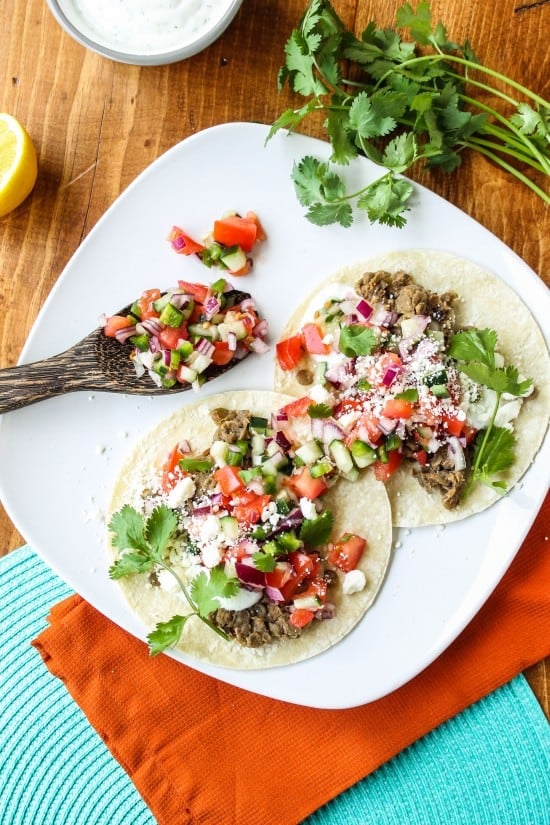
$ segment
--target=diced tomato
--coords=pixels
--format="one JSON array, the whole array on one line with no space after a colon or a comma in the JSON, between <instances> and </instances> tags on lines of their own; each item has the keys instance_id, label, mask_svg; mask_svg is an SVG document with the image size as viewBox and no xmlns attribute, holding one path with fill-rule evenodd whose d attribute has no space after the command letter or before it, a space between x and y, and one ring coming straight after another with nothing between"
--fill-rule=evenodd
<instances>
[{"instance_id":1,"label":"diced tomato","mask_svg":"<svg viewBox=\"0 0 550 825\"><path fill-rule=\"evenodd\" d=\"M417 450L413 455L417 462L422 466L426 466L427 462L427 454L426 450Z\"/></svg>"},{"instance_id":2,"label":"diced tomato","mask_svg":"<svg viewBox=\"0 0 550 825\"><path fill-rule=\"evenodd\" d=\"M223 495L232 496L238 491L244 489L244 484L239 475L240 467L227 465L217 469L214 473L214 477L220 488Z\"/></svg>"},{"instance_id":3,"label":"diced tomato","mask_svg":"<svg viewBox=\"0 0 550 825\"><path fill-rule=\"evenodd\" d=\"M345 440L349 447L355 440L359 439L367 442L371 444L375 444L380 440L382 433L378 425L378 419L369 413L364 413L357 421L353 429Z\"/></svg>"},{"instance_id":4,"label":"diced tomato","mask_svg":"<svg viewBox=\"0 0 550 825\"><path fill-rule=\"evenodd\" d=\"M179 254L183 254L188 256L204 250L204 245L196 241L184 232L178 226L173 226L167 238L170 242L175 252Z\"/></svg>"},{"instance_id":5,"label":"diced tomato","mask_svg":"<svg viewBox=\"0 0 550 825\"><path fill-rule=\"evenodd\" d=\"M314 553L311 554L305 553L300 550L297 550L290 553L288 557L293 568L302 581L307 577L311 577L316 576L319 569L319 557Z\"/></svg>"},{"instance_id":6,"label":"diced tomato","mask_svg":"<svg viewBox=\"0 0 550 825\"><path fill-rule=\"evenodd\" d=\"M209 292L209 287L203 284L188 282L183 280L179 280L178 285L185 293L190 295L201 304L204 304Z\"/></svg>"},{"instance_id":7,"label":"diced tomato","mask_svg":"<svg viewBox=\"0 0 550 825\"><path fill-rule=\"evenodd\" d=\"M246 218L253 221L256 225L257 228L256 241L266 241L267 237L266 233L256 213L252 211L248 211L246 214Z\"/></svg>"},{"instance_id":8,"label":"diced tomato","mask_svg":"<svg viewBox=\"0 0 550 825\"><path fill-rule=\"evenodd\" d=\"M311 500L314 500L323 494L328 488L328 486L322 477L316 478L312 477L308 467L304 466L290 476L287 482L287 484L294 492L298 497L305 497Z\"/></svg>"},{"instance_id":9,"label":"diced tomato","mask_svg":"<svg viewBox=\"0 0 550 825\"><path fill-rule=\"evenodd\" d=\"M293 569L289 562L277 562L276 566L274 570L266 573L266 584L267 586L279 589L283 587L290 579L293 573Z\"/></svg>"},{"instance_id":10,"label":"diced tomato","mask_svg":"<svg viewBox=\"0 0 550 825\"><path fill-rule=\"evenodd\" d=\"M259 522L263 511L271 499L270 495L263 495L249 492L245 495L240 493L237 497L236 503L233 509L233 514L239 523L251 525Z\"/></svg>"},{"instance_id":11,"label":"diced tomato","mask_svg":"<svg viewBox=\"0 0 550 825\"><path fill-rule=\"evenodd\" d=\"M217 341L213 343L215 348L212 357L213 363L219 366L224 366L230 362L234 355L234 351L230 349L228 343L224 341Z\"/></svg>"},{"instance_id":12,"label":"diced tomato","mask_svg":"<svg viewBox=\"0 0 550 825\"><path fill-rule=\"evenodd\" d=\"M276 343L276 354L280 367L284 370L290 370L296 367L304 354L303 341L301 334L297 334Z\"/></svg>"},{"instance_id":13,"label":"diced tomato","mask_svg":"<svg viewBox=\"0 0 550 825\"><path fill-rule=\"evenodd\" d=\"M443 416L442 423L444 428L450 435L458 437L461 435L464 427L464 421L457 417L446 415L448 416Z\"/></svg>"},{"instance_id":14,"label":"diced tomato","mask_svg":"<svg viewBox=\"0 0 550 825\"><path fill-rule=\"evenodd\" d=\"M466 439L466 443L469 444L474 440L478 432L478 430L465 422L464 421L462 436Z\"/></svg>"},{"instance_id":15,"label":"diced tomato","mask_svg":"<svg viewBox=\"0 0 550 825\"><path fill-rule=\"evenodd\" d=\"M313 620L315 615L313 611L299 608L292 611L289 618L289 623L297 628L302 628L308 625Z\"/></svg>"},{"instance_id":16,"label":"diced tomato","mask_svg":"<svg viewBox=\"0 0 550 825\"><path fill-rule=\"evenodd\" d=\"M231 215L214 222L213 237L215 241L226 246L231 246L238 245L246 252L251 251L257 237L258 228L256 221L250 218L236 215Z\"/></svg>"},{"instance_id":17,"label":"diced tomato","mask_svg":"<svg viewBox=\"0 0 550 825\"><path fill-rule=\"evenodd\" d=\"M132 320L125 316L114 315L109 317L103 329L104 333L107 337L115 337L116 332L132 325Z\"/></svg>"},{"instance_id":18,"label":"diced tomato","mask_svg":"<svg viewBox=\"0 0 550 825\"><path fill-rule=\"evenodd\" d=\"M161 486L163 491L167 492L173 488L177 482L184 476L184 472L179 468L179 461L186 456L185 454L177 443L168 456L162 467L162 471Z\"/></svg>"},{"instance_id":19,"label":"diced tomato","mask_svg":"<svg viewBox=\"0 0 550 825\"><path fill-rule=\"evenodd\" d=\"M177 348L179 341L183 339L186 340L189 336L187 329L187 324L185 321L179 328L169 327L165 327L159 334L159 340L163 348L173 350Z\"/></svg>"},{"instance_id":20,"label":"diced tomato","mask_svg":"<svg viewBox=\"0 0 550 825\"><path fill-rule=\"evenodd\" d=\"M249 541L244 541L234 545L230 546L225 549L223 556L224 561L241 561L246 556L250 556L250 550Z\"/></svg>"},{"instance_id":21,"label":"diced tomato","mask_svg":"<svg viewBox=\"0 0 550 825\"><path fill-rule=\"evenodd\" d=\"M309 408L314 402L307 396L303 396L296 400L288 403L279 409L279 413L287 416L288 419L298 418L306 415Z\"/></svg>"},{"instance_id":22,"label":"diced tomato","mask_svg":"<svg viewBox=\"0 0 550 825\"><path fill-rule=\"evenodd\" d=\"M327 561L334 566L346 573L356 568L367 545L366 539L354 534L346 534L334 544L327 556Z\"/></svg>"},{"instance_id":23,"label":"diced tomato","mask_svg":"<svg viewBox=\"0 0 550 825\"><path fill-rule=\"evenodd\" d=\"M378 461L373 464L374 472L376 479L384 482L397 470L401 463L402 459L402 454L397 450L392 450L388 452L388 461L386 462Z\"/></svg>"},{"instance_id":24,"label":"diced tomato","mask_svg":"<svg viewBox=\"0 0 550 825\"><path fill-rule=\"evenodd\" d=\"M140 314L142 320L158 317L160 313L154 309L153 302L158 300L161 296L161 293L159 289L154 288L154 289L145 290L137 301Z\"/></svg>"},{"instance_id":25,"label":"diced tomato","mask_svg":"<svg viewBox=\"0 0 550 825\"><path fill-rule=\"evenodd\" d=\"M313 323L307 323L302 328L302 337L304 347L307 353L324 355L329 352L329 347L323 342L321 332L317 324Z\"/></svg>"},{"instance_id":26,"label":"diced tomato","mask_svg":"<svg viewBox=\"0 0 550 825\"><path fill-rule=\"evenodd\" d=\"M392 419L406 419L410 418L413 412L414 406L412 402L402 399L390 398L392 399L387 399L382 410L382 416Z\"/></svg>"},{"instance_id":27,"label":"diced tomato","mask_svg":"<svg viewBox=\"0 0 550 825\"><path fill-rule=\"evenodd\" d=\"M297 594L300 598L304 597L317 596L322 606L326 601L327 589L328 587L327 582L323 579L316 578L310 581L306 589Z\"/></svg>"}]
</instances>

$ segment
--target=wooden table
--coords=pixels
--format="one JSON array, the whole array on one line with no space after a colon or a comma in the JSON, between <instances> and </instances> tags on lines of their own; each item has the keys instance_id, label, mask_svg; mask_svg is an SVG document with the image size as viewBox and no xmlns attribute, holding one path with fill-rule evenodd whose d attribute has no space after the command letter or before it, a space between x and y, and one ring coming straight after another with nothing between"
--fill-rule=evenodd
<instances>
[{"instance_id":1,"label":"wooden table","mask_svg":"<svg viewBox=\"0 0 550 825\"><path fill-rule=\"evenodd\" d=\"M228 31L206 51L186 61L168 66L143 68L111 62L77 45L59 28L43 0L2 0L0 7L0 52L4 69L0 83L0 110L14 114L28 129L39 152L39 177L33 194L15 212L0 221L0 367L14 366L37 314L66 263L108 207L147 165L182 139L212 125L233 121L272 122L291 102L290 95L277 93L276 74L282 60L284 43L303 12L306 0L246 0ZM433 18L444 21L454 40L469 39L485 64L512 77L547 99L550 76L550 0L432 0ZM420 171L411 176L462 209L503 240L549 283L550 219L548 208L532 193L483 158L467 156L459 173L451 176ZM346 23L360 33L372 18L381 26L391 26L402 0L335 0L334 6ZM550 718L550 662L549 658L528 670L527 677L546 713ZM0 556L25 542L0 506ZM309 133L324 136L319 125Z\"/></svg>"}]
</instances>

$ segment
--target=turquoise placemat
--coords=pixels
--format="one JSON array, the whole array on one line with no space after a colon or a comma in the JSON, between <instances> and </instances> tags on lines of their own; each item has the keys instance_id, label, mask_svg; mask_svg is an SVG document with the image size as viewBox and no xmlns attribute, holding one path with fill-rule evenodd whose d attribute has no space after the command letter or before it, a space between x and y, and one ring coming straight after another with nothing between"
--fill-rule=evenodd
<instances>
[{"instance_id":1,"label":"turquoise placemat","mask_svg":"<svg viewBox=\"0 0 550 825\"><path fill-rule=\"evenodd\" d=\"M0 560L0 825L155 825L155 820L128 777L67 692L63 684L49 673L31 642L45 626L50 606L73 593L27 546ZM307 825L550 825L550 728L525 679L520 676L423 738L381 768L308 818ZM226 822L221 811L219 820L207 825L240 825ZM326 743L327 762L330 766L330 743Z\"/></svg>"}]
</instances>

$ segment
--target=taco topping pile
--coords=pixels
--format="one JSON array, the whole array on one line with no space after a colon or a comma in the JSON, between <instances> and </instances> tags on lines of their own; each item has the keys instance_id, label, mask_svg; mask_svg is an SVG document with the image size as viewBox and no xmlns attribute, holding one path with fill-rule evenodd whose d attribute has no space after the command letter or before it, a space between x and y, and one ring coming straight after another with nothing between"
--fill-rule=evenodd
<instances>
[{"instance_id":1,"label":"taco topping pile","mask_svg":"<svg viewBox=\"0 0 550 825\"><path fill-rule=\"evenodd\" d=\"M189 384L195 389L200 388L209 366L223 367L240 360L250 352L263 353L268 349L266 342L267 322L259 317L254 301L250 296L243 297L234 291L223 277L209 286L179 280L178 286L163 293L157 288L145 290L127 314L110 316L104 320L104 332L107 337L112 337L122 344L129 340L133 346L131 355L138 378L147 373L157 386L169 388L178 384Z\"/></svg>"},{"instance_id":2,"label":"taco topping pile","mask_svg":"<svg viewBox=\"0 0 550 825\"><path fill-rule=\"evenodd\" d=\"M144 493L141 512L127 505L113 515L110 525L113 543L121 552L109 573L113 579L139 573L148 573L150 586L180 592L193 612L220 634L248 647L258 647L282 637L297 637L308 624L332 618L336 608L330 597L337 584L348 595L365 588L365 575L358 567L368 542L361 536L348 533L331 542L333 515L323 504L323 496L341 474L350 476L330 452L330 443L313 437L315 406L306 398L279 408L269 420L244 410L215 409L210 412L217 427L210 449L197 455L187 441L174 445L161 471ZM153 653L177 642L188 617L177 616L158 626L148 639Z\"/></svg>"},{"instance_id":3,"label":"taco topping pile","mask_svg":"<svg viewBox=\"0 0 550 825\"><path fill-rule=\"evenodd\" d=\"M339 453L361 468L373 464L376 477L385 482L404 461L412 462L418 479L426 489L440 491L445 508L456 508L474 480L485 481L498 489L501 482L491 478L514 462L513 421L519 413L523 397L532 391L532 381L521 379L514 367L505 367L496 349L496 334L491 330L455 330L454 293L436 294L421 287L405 271L367 273L352 288L341 286L342 296L330 298L300 330L277 344L277 361L282 370L294 370L299 383L324 410L324 416L314 430L314 437L322 437L327 429L340 442Z\"/></svg>"}]
</instances>

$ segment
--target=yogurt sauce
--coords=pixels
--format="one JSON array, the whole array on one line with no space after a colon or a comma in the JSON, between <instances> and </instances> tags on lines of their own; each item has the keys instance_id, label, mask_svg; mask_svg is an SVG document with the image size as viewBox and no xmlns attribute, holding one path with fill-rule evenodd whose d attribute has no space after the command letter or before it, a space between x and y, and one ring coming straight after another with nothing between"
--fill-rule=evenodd
<instances>
[{"instance_id":1,"label":"yogurt sauce","mask_svg":"<svg viewBox=\"0 0 550 825\"><path fill-rule=\"evenodd\" d=\"M68 19L87 37L110 49L135 54L155 54L169 52L193 42L205 34L224 17L231 4L231 0L59 0L59 6Z\"/></svg>"}]
</instances>

